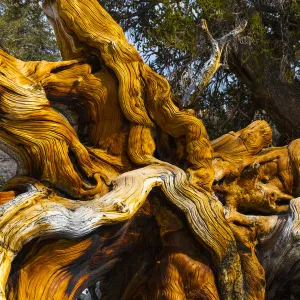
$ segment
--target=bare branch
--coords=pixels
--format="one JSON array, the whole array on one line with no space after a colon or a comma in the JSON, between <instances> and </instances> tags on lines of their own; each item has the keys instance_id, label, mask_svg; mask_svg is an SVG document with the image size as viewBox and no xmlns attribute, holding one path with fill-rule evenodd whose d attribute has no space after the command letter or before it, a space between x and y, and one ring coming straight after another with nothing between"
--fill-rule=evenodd
<instances>
[{"instance_id":1,"label":"bare branch","mask_svg":"<svg viewBox=\"0 0 300 300\"><path fill-rule=\"evenodd\" d=\"M235 37L245 31L245 30L247 26L247 22L245 19L241 24L229 33L224 36L218 40L219 47L223 50L223 49L226 44L227 43Z\"/></svg>"},{"instance_id":2,"label":"bare branch","mask_svg":"<svg viewBox=\"0 0 300 300\"><path fill-rule=\"evenodd\" d=\"M230 40L244 31L248 23L245 21L240 25L229 33L224 36L218 40L214 39L211 34L208 28L206 21L202 19L202 23L201 27L205 33L207 39L211 46L212 50L211 55L208 61L204 65L197 76L193 79L186 92L183 97L182 101L185 106L191 106L195 104L195 96L194 98L195 92L202 93L209 83L214 75L218 70L222 64L221 63L221 57L225 46Z\"/></svg>"}]
</instances>

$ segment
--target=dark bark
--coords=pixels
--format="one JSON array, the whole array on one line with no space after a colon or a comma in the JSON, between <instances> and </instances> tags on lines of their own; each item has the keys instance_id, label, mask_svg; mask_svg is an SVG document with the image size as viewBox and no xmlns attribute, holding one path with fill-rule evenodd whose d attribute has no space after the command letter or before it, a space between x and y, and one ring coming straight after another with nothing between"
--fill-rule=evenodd
<instances>
[{"instance_id":1,"label":"dark bark","mask_svg":"<svg viewBox=\"0 0 300 300\"><path fill-rule=\"evenodd\" d=\"M231 53L230 60L230 66L235 75L245 83L251 95L251 99L256 106L264 110L275 125L282 136L282 142L289 142L292 140L300 137L300 82L296 78L290 82L285 81L281 79L281 72L279 62L270 66L262 68L263 57L259 60L249 59L245 61L245 57L251 56L251 49L246 50L244 46L240 48L237 53Z\"/></svg>"}]
</instances>

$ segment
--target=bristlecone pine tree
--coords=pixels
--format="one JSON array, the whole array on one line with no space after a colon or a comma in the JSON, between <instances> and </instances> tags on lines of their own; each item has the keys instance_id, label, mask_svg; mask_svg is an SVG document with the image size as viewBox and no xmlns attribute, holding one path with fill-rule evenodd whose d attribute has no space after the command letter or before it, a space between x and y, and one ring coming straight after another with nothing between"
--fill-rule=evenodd
<instances>
[{"instance_id":1,"label":"bristlecone pine tree","mask_svg":"<svg viewBox=\"0 0 300 300\"><path fill-rule=\"evenodd\" d=\"M61 62L22 62L1 51L0 80L0 146L18 162L18 176L8 181L0 194L0 299L38 300L61 299L77 299L87 287L91 290L99 280L103 299L265 299L300 299L299 228L300 194L300 142L296 140L286 147L265 149L272 141L271 130L265 121L257 121L239 132L231 132L211 142L201 121L195 117L193 110L180 110L174 102L168 81L146 65L133 46L128 43L122 30L96 0L44 0L43 7L54 28L63 59ZM212 47L212 55L202 71L199 86L203 88L219 67L223 46L232 36L242 33L245 23L216 42L203 21L203 28Z\"/></svg>"}]
</instances>

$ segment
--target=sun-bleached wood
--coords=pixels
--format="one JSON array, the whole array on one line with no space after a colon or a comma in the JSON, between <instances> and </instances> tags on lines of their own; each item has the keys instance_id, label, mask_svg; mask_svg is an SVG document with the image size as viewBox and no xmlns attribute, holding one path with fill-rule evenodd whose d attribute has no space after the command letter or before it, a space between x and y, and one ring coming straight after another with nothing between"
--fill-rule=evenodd
<instances>
[{"instance_id":1,"label":"sun-bleached wood","mask_svg":"<svg viewBox=\"0 0 300 300\"><path fill-rule=\"evenodd\" d=\"M211 45L212 51L211 55L209 59L204 65L195 78L193 78L191 84L187 88L182 98L182 101L185 106L191 106L195 105L195 95L197 91L201 94L210 82L214 75L222 65L221 60L224 49L226 45L231 39L240 34L244 31L248 23L245 21L240 25L229 33L225 35L221 38L217 40L213 38L208 28L206 21L202 20L201 28L204 32L209 43Z\"/></svg>"},{"instance_id":2,"label":"sun-bleached wood","mask_svg":"<svg viewBox=\"0 0 300 300\"><path fill-rule=\"evenodd\" d=\"M196 118L193 110L180 110L174 103L169 82L145 64L135 48L128 43L122 30L96 0L44 0L44 10L53 25L63 58L62 62L23 62L0 50L0 146L18 162L18 176L8 181L0 194L0 299L76 299L85 288L92 288L100 279L104 299L260 299L273 296L287 285L292 286L292 294L298 296L297 269L297 233L299 197L299 140L285 147L267 148L272 141L272 131L266 121L256 121L238 132L231 132L210 142L203 123ZM241 26L219 41L221 47L232 36L241 33L245 28ZM289 259L282 265L283 252ZM282 241L279 250L276 241Z\"/></svg>"}]
</instances>

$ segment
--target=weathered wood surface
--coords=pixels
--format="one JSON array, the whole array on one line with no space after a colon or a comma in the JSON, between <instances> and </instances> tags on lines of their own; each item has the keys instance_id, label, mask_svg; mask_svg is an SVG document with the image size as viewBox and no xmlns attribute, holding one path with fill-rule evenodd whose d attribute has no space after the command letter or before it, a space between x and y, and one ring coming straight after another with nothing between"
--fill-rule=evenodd
<instances>
[{"instance_id":1,"label":"weathered wood surface","mask_svg":"<svg viewBox=\"0 0 300 300\"><path fill-rule=\"evenodd\" d=\"M104 299L261 299L290 295L299 296L298 271L298 230L299 184L299 140L280 148L267 148L272 141L272 133L266 121L256 121L238 132L231 132L210 143L204 126L192 110L181 110L173 102L169 83L145 64L134 47L127 42L122 30L95 0L44 0L44 9L54 28L64 61L58 62L22 62L0 50L0 146L18 162L18 176L8 181L0 194L0 299L76 299L85 288L92 287L100 279ZM215 66L211 60L206 73L211 77L218 68L221 55L219 50ZM239 34L245 27L240 27L231 34Z\"/></svg>"}]
</instances>

